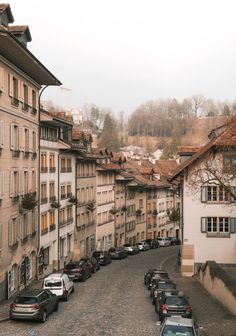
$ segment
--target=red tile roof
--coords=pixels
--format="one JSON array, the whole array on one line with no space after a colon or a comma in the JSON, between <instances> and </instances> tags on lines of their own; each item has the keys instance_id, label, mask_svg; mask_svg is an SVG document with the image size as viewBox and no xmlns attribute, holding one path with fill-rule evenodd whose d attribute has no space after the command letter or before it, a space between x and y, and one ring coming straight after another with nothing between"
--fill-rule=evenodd
<instances>
[{"instance_id":1,"label":"red tile roof","mask_svg":"<svg viewBox=\"0 0 236 336\"><path fill-rule=\"evenodd\" d=\"M181 164L179 168L173 174L170 180L172 180L178 177L181 172L188 168L193 164L200 158L204 156L206 153L214 148L224 149L225 148L236 148L236 121L234 120L229 123L227 127L221 134L214 138L207 144L198 150L198 152Z\"/></svg>"}]
</instances>

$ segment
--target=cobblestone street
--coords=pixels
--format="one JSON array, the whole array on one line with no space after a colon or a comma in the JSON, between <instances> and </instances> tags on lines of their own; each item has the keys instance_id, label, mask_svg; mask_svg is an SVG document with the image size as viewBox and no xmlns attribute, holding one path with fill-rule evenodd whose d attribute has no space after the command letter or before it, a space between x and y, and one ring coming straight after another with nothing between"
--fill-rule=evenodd
<instances>
[{"instance_id":1,"label":"cobblestone street","mask_svg":"<svg viewBox=\"0 0 236 336\"><path fill-rule=\"evenodd\" d=\"M49 316L46 324L41 324L36 322L8 321L1 324L1 328L0 335L9 336L23 336L66 335L70 336L75 335L81 336L114 335L121 336L125 335L134 336L156 335L156 323L157 317L154 308L150 302L149 293L143 285L143 276L146 270L151 266L162 267L167 270L180 287L184 290L184 282L181 282L177 270L176 262L178 247L170 247L168 248L161 248L136 255L120 261L113 261L111 265L102 267L100 271L84 283L75 283L75 293L71 295L69 301L60 303L59 311ZM217 314L218 320L223 313L232 325L225 331L224 336L233 336L232 326L233 318L220 307ZM199 313L199 307L205 305L199 301L199 306L196 310L204 322L207 322L204 312L207 313L207 307L203 309L203 314ZM207 336L216 335L222 335L210 332ZM191 289L186 282L187 292ZM195 294L193 293L194 302L196 302Z\"/></svg>"}]
</instances>

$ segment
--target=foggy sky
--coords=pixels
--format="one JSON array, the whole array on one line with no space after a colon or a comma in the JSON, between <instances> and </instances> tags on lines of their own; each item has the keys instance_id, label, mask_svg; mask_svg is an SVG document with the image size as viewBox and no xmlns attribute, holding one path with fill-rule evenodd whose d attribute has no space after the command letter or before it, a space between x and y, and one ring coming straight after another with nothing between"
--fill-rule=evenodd
<instances>
[{"instance_id":1,"label":"foggy sky","mask_svg":"<svg viewBox=\"0 0 236 336\"><path fill-rule=\"evenodd\" d=\"M73 91L63 91L58 88L48 88L43 95L43 100L51 100L57 105L79 107L87 103L110 108L115 114L122 110L128 115L139 105L148 100L162 98L175 98L180 99L201 93L207 98L226 100L234 100L236 96L236 24L235 16L236 4L235 0L121 0L73 0L69 1L55 0L9 0L15 20L14 24L29 24L33 40L28 46L38 59L67 87Z\"/></svg>"}]
</instances>

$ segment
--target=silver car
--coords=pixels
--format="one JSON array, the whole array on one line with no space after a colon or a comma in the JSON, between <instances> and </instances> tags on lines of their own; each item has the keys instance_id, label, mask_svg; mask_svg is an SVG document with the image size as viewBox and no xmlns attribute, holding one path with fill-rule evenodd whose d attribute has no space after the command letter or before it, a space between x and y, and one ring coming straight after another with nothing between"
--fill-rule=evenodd
<instances>
[{"instance_id":1,"label":"silver car","mask_svg":"<svg viewBox=\"0 0 236 336\"><path fill-rule=\"evenodd\" d=\"M178 335L185 336L200 336L202 335L201 331L202 327L198 327L196 323L195 323L193 319L185 318L183 318L179 316L174 316L166 318L162 324L159 321L157 324L158 328L158 332L157 335L160 336L180 336Z\"/></svg>"},{"instance_id":2,"label":"silver car","mask_svg":"<svg viewBox=\"0 0 236 336\"><path fill-rule=\"evenodd\" d=\"M150 245L148 243L141 241L143 242L140 242L136 243L136 247L137 245L140 251L145 251L150 250Z\"/></svg>"},{"instance_id":3,"label":"silver car","mask_svg":"<svg viewBox=\"0 0 236 336\"><path fill-rule=\"evenodd\" d=\"M157 237L156 239L158 242L160 247L163 247L170 246L171 241L170 240L168 237Z\"/></svg>"}]
</instances>

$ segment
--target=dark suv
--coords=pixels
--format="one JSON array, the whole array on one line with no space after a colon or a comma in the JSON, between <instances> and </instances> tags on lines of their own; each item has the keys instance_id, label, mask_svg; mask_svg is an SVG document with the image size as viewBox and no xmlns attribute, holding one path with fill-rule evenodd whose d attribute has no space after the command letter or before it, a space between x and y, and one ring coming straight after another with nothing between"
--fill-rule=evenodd
<instances>
[{"instance_id":1,"label":"dark suv","mask_svg":"<svg viewBox=\"0 0 236 336\"><path fill-rule=\"evenodd\" d=\"M175 315L181 316L187 318L191 318L192 316L192 309L189 303L185 297L184 296L176 295L165 295L162 300L159 301L159 307L158 311L159 317L161 321L166 317L170 316Z\"/></svg>"},{"instance_id":2,"label":"dark suv","mask_svg":"<svg viewBox=\"0 0 236 336\"><path fill-rule=\"evenodd\" d=\"M38 320L42 322L45 322L48 314L58 310L59 298L49 290L35 289L18 295L10 306L10 310L9 314L11 319L21 319Z\"/></svg>"},{"instance_id":3,"label":"dark suv","mask_svg":"<svg viewBox=\"0 0 236 336\"><path fill-rule=\"evenodd\" d=\"M155 239L146 239L146 241L145 239L146 243L148 243L151 249L158 248L159 246L159 242Z\"/></svg>"},{"instance_id":4,"label":"dark suv","mask_svg":"<svg viewBox=\"0 0 236 336\"><path fill-rule=\"evenodd\" d=\"M71 261L67 264L66 265L64 269L64 273L68 275L71 280L84 281L90 277L91 277L91 273L92 273L85 260L81 260L77 261Z\"/></svg>"},{"instance_id":5,"label":"dark suv","mask_svg":"<svg viewBox=\"0 0 236 336\"><path fill-rule=\"evenodd\" d=\"M88 264L87 265L90 269L92 273L94 273L100 269L100 265L98 261L95 257L84 257L80 259L84 261Z\"/></svg>"},{"instance_id":6,"label":"dark suv","mask_svg":"<svg viewBox=\"0 0 236 336\"><path fill-rule=\"evenodd\" d=\"M104 250L98 250L93 252L92 257L94 257L99 261L100 265L106 265L110 263L111 263L111 256L109 252L110 251Z\"/></svg>"}]
</instances>

